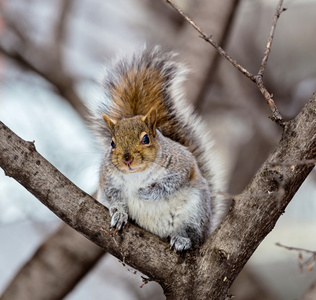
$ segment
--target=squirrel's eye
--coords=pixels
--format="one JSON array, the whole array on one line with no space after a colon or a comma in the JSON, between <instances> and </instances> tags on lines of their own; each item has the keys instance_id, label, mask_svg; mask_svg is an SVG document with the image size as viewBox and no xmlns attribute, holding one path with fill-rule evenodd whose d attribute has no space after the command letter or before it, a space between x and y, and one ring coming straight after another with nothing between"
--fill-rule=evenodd
<instances>
[{"instance_id":1,"label":"squirrel's eye","mask_svg":"<svg viewBox=\"0 0 316 300\"><path fill-rule=\"evenodd\" d=\"M144 144L149 144L150 142L149 138L147 134L145 134L142 139L141 143Z\"/></svg>"},{"instance_id":2,"label":"squirrel's eye","mask_svg":"<svg viewBox=\"0 0 316 300\"><path fill-rule=\"evenodd\" d=\"M116 145L112 139L111 144L111 146L113 149L116 148Z\"/></svg>"}]
</instances>

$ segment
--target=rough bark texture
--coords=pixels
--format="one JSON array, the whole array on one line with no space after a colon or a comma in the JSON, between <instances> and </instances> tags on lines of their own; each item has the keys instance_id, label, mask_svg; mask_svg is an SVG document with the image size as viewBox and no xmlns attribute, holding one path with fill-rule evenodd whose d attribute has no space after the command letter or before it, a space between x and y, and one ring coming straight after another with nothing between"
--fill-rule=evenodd
<instances>
[{"instance_id":1,"label":"rough bark texture","mask_svg":"<svg viewBox=\"0 0 316 300\"><path fill-rule=\"evenodd\" d=\"M49 50L55 49L56 53L53 56L49 55L50 59L43 65L37 63L36 59L38 55L30 57L25 56L24 53L32 53L47 52L45 47L34 49L30 51L25 51L26 47L36 47L29 43L20 48L9 51L2 47L0 50L23 66L33 71L51 83L61 95L67 99L70 103L79 113L85 119L87 111L73 89L74 83L61 65L62 65L62 57L61 46L66 38L64 29L67 25L67 14L71 11L72 1L63 4L61 8L61 13L55 28L55 40ZM51 253L49 247L53 247L56 252L62 251L63 247L62 243L54 244L47 241L44 247L50 251L41 252L41 255L35 255L31 259L20 271L8 287L4 295L12 295L12 291L15 291L13 299L32 294L32 299L44 299L44 296L51 293L47 289L52 288L54 297L59 300L59 295L64 295L67 290L71 290L74 284L73 277L78 278L86 273L89 269L88 265L78 270L83 272L82 275L64 272L57 274L54 272L63 268L53 268L47 269L44 276L39 276L41 280L36 280L36 285L31 284L33 280L24 280L30 272L33 274L33 266L39 271L39 266L48 259L52 260ZM232 13L236 11L234 8L238 0L233 1L234 5L229 1L224 1L218 0L211 5L208 1L204 1L194 4L196 9L194 15L221 41L226 37ZM200 82L199 79L194 77L192 84L195 93L199 93L201 86L205 81L204 76L207 76L207 69L211 67L215 60L216 52L211 50L212 55L208 54L210 47L200 48L199 45L204 45L204 43L195 43L194 51L188 51L184 54L187 61L193 68L196 64L203 66L204 74ZM168 6L158 2L154 4L150 1L151 6L158 3L157 7L163 7L167 13L172 13L169 18L177 18L177 26L185 27L179 33L182 35L181 40L182 45L180 45L181 51L187 49L188 45L188 41L187 34L196 37L196 33L183 20L179 15L171 10ZM84 239L78 239L78 233L74 231L69 233L68 239L77 241L77 250L84 249L89 251L85 243ZM59 234L61 239L63 238L63 228L52 237L55 242ZM57 259L59 260L53 263L57 265L58 261L72 259L66 255L66 257ZM91 257L86 257L92 265L96 262ZM92 249L91 254L95 253L97 261L100 255ZM49 277L54 278L54 281L49 281L51 285L45 279ZM194 75L200 76L200 71ZM198 98L198 95L194 95L194 99ZM80 262L84 263L84 256ZM207 48L206 54L202 51ZM194 61L197 57L199 62ZM49 257L44 257L49 253ZM57 291L56 287L61 290Z\"/></svg>"},{"instance_id":2,"label":"rough bark texture","mask_svg":"<svg viewBox=\"0 0 316 300\"><path fill-rule=\"evenodd\" d=\"M25 300L33 299L44 300L54 300L63 299L86 273L90 270L104 253L102 249L80 235L67 225L64 225L40 247L29 261L21 269L0 298L2 300L10 300L14 299Z\"/></svg>"},{"instance_id":3,"label":"rough bark texture","mask_svg":"<svg viewBox=\"0 0 316 300\"><path fill-rule=\"evenodd\" d=\"M114 239L101 230L101 226L107 227L110 221L107 209L72 183L35 151L34 143L23 141L0 122L0 165L7 175L16 179L58 216L68 224L104 249L161 284L168 299L225 299L230 286L244 265L266 235L270 232L299 187L313 168L313 164L300 163L308 159L316 159L316 95L315 93L296 118L286 124L280 143L259 170L244 192L234 199L230 211L220 226L201 248L191 250L181 254L174 253L166 242L131 223L118 235Z\"/></svg>"}]
</instances>

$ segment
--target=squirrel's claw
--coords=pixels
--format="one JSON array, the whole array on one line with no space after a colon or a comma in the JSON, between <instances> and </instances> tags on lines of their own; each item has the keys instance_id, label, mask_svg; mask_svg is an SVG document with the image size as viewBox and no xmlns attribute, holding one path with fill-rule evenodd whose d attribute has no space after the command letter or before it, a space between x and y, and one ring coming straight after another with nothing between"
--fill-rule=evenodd
<instances>
[{"instance_id":1,"label":"squirrel's claw","mask_svg":"<svg viewBox=\"0 0 316 300\"><path fill-rule=\"evenodd\" d=\"M119 230L121 230L128 221L128 215L125 213L116 212L112 217L111 222L111 227L114 227L118 229Z\"/></svg>"},{"instance_id":2,"label":"squirrel's claw","mask_svg":"<svg viewBox=\"0 0 316 300\"><path fill-rule=\"evenodd\" d=\"M118 229L119 230L121 230L128 221L128 214L123 212L120 212L116 209L118 208L110 208L111 222L111 227L114 227Z\"/></svg>"}]
</instances>

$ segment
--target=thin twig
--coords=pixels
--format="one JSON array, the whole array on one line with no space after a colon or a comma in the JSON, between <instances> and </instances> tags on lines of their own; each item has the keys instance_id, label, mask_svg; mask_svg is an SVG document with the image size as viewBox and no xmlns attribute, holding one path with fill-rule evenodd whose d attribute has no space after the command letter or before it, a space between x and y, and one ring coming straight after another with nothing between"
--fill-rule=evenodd
<instances>
[{"instance_id":1,"label":"thin twig","mask_svg":"<svg viewBox=\"0 0 316 300\"><path fill-rule=\"evenodd\" d=\"M299 261L299 268L302 273L305 267L307 271L312 271L315 265L316 261L316 251L309 250L301 248L285 246L280 244L281 243L276 243L277 246L284 248L288 250L294 251L298 251L299 253L299 257L298 255ZM310 254L312 255L304 261L303 258L302 252L304 252Z\"/></svg>"},{"instance_id":2,"label":"thin twig","mask_svg":"<svg viewBox=\"0 0 316 300\"><path fill-rule=\"evenodd\" d=\"M118 249L119 248L120 249L123 259L123 263L125 260L125 258L120 246L118 244L115 238L117 231L118 227L116 227L113 233L111 233L108 231L102 226L101 229L102 230L110 237L111 237Z\"/></svg>"},{"instance_id":3,"label":"thin twig","mask_svg":"<svg viewBox=\"0 0 316 300\"><path fill-rule=\"evenodd\" d=\"M142 288L151 281L153 281L151 278L142 276L141 277L143 284L139 287Z\"/></svg>"},{"instance_id":4,"label":"thin twig","mask_svg":"<svg viewBox=\"0 0 316 300\"><path fill-rule=\"evenodd\" d=\"M255 77L255 80L260 91L265 98L269 106L272 111L272 115L271 119L275 121L277 123L281 125L283 124L283 123L282 117L273 99L273 95L268 92L263 83L263 78L265 70L269 55L271 51L271 47L273 40L277 23L279 18L281 14L285 9L282 9L283 1L284 0L279 0L275 13L273 17L273 20L271 28L263 59L262 60L258 73Z\"/></svg>"},{"instance_id":5,"label":"thin twig","mask_svg":"<svg viewBox=\"0 0 316 300\"><path fill-rule=\"evenodd\" d=\"M282 12L286 10L287 9L282 9L283 1L284 0L280 0L273 18L273 22L271 28L268 40L265 51L264 56L262 60L258 74L259 76L263 77L265 69L265 67L267 63L269 55L271 51L271 47L273 40L277 23L278 20Z\"/></svg>"},{"instance_id":6,"label":"thin twig","mask_svg":"<svg viewBox=\"0 0 316 300\"><path fill-rule=\"evenodd\" d=\"M286 246L279 243L276 243L276 247L277 246L284 248L288 250L294 251L298 251L307 253L312 254L316 254L316 251L314 251L302 248L294 247Z\"/></svg>"},{"instance_id":7,"label":"thin twig","mask_svg":"<svg viewBox=\"0 0 316 300\"><path fill-rule=\"evenodd\" d=\"M38 69L35 65L31 63L22 55L18 52L14 50L9 50L5 47L4 46L0 40L0 53L1 53L7 57L15 61L21 66L30 70L42 77L45 78L45 74Z\"/></svg>"},{"instance_id":8,"label":"thin twig","mask_svg":"<svg viewBox=\"0 0 316 300\"><path fill-rule=\"evenodd\" d=\"M280 0L275 14L273 20L272 26L270 32L269 38L264 56L262 60L258 74L254 75L241 65L235 60L224 50L218 45L211 35L208 35L192 20L176 5L174 4L172 0L163 0L167 3L181 15L191 24L194 29L200 33L200 37L210 44L217 50L219 54L226 58L231 64L246 76L252 81L256 83L259 89L265 98L272 112L272 116L270 118L278 124L284 127L284 123L281 115L277 107L274 102L272 94L269 93L263 83L263 76L265 68L270 52L276 26L279 17L282 11L286 10L282 8L283 0Z\"/></svg>"},{"instance_id":9,"label":"thin twig","mask_svg":"<svg viewBox=\"0 0 316 300\"><path fill-rule=\"evenodd\" d=\"M273 95L269 93L265 86L264 85L262 76L258 75L255 76L255 81L260 91L266 100L272 112L272 116L270 116L270 119L274 121L278 124L282 126L284 126L284 123L281 115L273 99Z\"/></svg>"},{"instance_id":10,"label":"thin twig","mask_svg":"<svg viewBox=\"0 0 316 300\"><path fill-rule=\"evenodd\" d=\"M204 39L204 40L212 45L219 53L221 55L227 59L230 63L246 76L252 80L254 82L255 82L255 78L253 74L251 74L248 70L243 67L235 60L224 50L220 47L212 37L211 35L208 35L192 20L176 5L170 0L163 0L166 2L170 5L188 21L200 34L200 37Z\"/></svg>"}]
</instances>

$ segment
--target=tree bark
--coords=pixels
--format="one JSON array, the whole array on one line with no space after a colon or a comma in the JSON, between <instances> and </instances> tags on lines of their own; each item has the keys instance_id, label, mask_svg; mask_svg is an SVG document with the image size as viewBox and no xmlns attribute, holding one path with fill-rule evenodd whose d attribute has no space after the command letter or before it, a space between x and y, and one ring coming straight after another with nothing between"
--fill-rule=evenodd
<instances>
[{"instance_id":1,"label":"tree bark","mask_svg":"<svg viewBox=\"0 0 316 300\"><path fill-rule=\"evenodd\" d=\"M60 253L64 249L62 243L52 244L48 239L39 251L40 255L36 254L31 259L20 271L8 287L4 295L11 295L14 289L15 298L24 297L23 295L32 295L32 299L44 299L46 294L51 295L58 299L68 291L72 289L74 284L73 278L80 278L82 275L64 272L62 268L57 267L59 262L67 260L67 264L71 264L71 257L66 255L63 259L56 255L52 256L50 250ZM62 64L62 57L61 46L64 39L65 29L67 22L67 17L71 8L71 3L68 3L62 4L60 16L55 25L54 35L55 41L52 45L51 50L52 54L46 65L38 65L36 62L36 54L34 57L25 57L21 51L10 51L3 47L0 50L8 57L10 57L23 66L35 72L52 84L59 92L63 96L75 107L81 116L85 117L87 113L76 93L73 89L73 83L68 75L64 72L64 68L59 68ZM221 7L215 4L216 10L222 14L214 24L216 36L227 36L220 31L226 32L228 26L221 26L227 23L225 10L229 9L228 17L232 12L232 7L228 2L223 6L219 0L218 2ZM31 284L34 282L27 274L37 274L42 262L49 259L50 263L56 265L56 268L52 268L46 271L44 277L39 274L35 285ZM68 239L75 240L77 250L84 249L89 251L84 239L80 239L75 236L79 234L74 230L73 232L68 232ZM202 9L197 9L198 16L203 18L203 24L208 24L209 16L202 12L206 9L212 13L214 4L211 9L204 6L210 6L205 2ZM84 268L79 269L85 274L89 269L88 264L94 265L95 261L101 257L92 248L90 252L96 254L95 260L91 257L87 257L88 261ZM52 237L53 241L57 240L59 234L62 241L64 236L63 232L67 228L63 228ZM185 37L189 29L186 23L182 24L187 28L181 32ZM204 82L196 82L195 86L196 91L200 90L200 85ZM35 49L37 53L42 51L47 52L44 47ZM31 43L27 42L22 48L34 46ZM160 4L168 12L172 12L169 7ZM48 285L47 278L54 278L54 281L50 280L51 286ZM48 288L52 288L52 293L49 292ZM40 251L43 248L50 251ZM52 262L53 256L57 261ZM52 65L49 61L55 61ZM54 274L48 274L51 270ZM27 51L33 54L34 51ZM60 270L58 274L54 273ZM177 18L178 14L174 13ZM180 16L179 20L183 21ZM57 291L56 287L61 290ZM205 61L201 64L205 65ZM82 254L78 253L79 257Z\"/></svg>"},{"instance_id":2,"label":"tree bark","mask_svg":"<svg viewBox=\"0 0 316 300\"><path fill-rule=\"evenodd\" d=\"M40 155L36 150L33 142L26 142L17 136L2 123L0 123L0 165L8 176L13 177L65 222L104 249L161 284L168 299L226 299L230 286L247 261L263 239L273 228L275 224L298 189L315 165L304 161L316 158L316 95L315 93L295 119L286 123L281 141L256 174L243 193L234 198L229 212L220 226L202 246L180 254L171 250L168 243L131 223L113 238L102 230L101 225L109 231L110 218L107 209L72 183Z\"/></svg>"}]
</instances>

